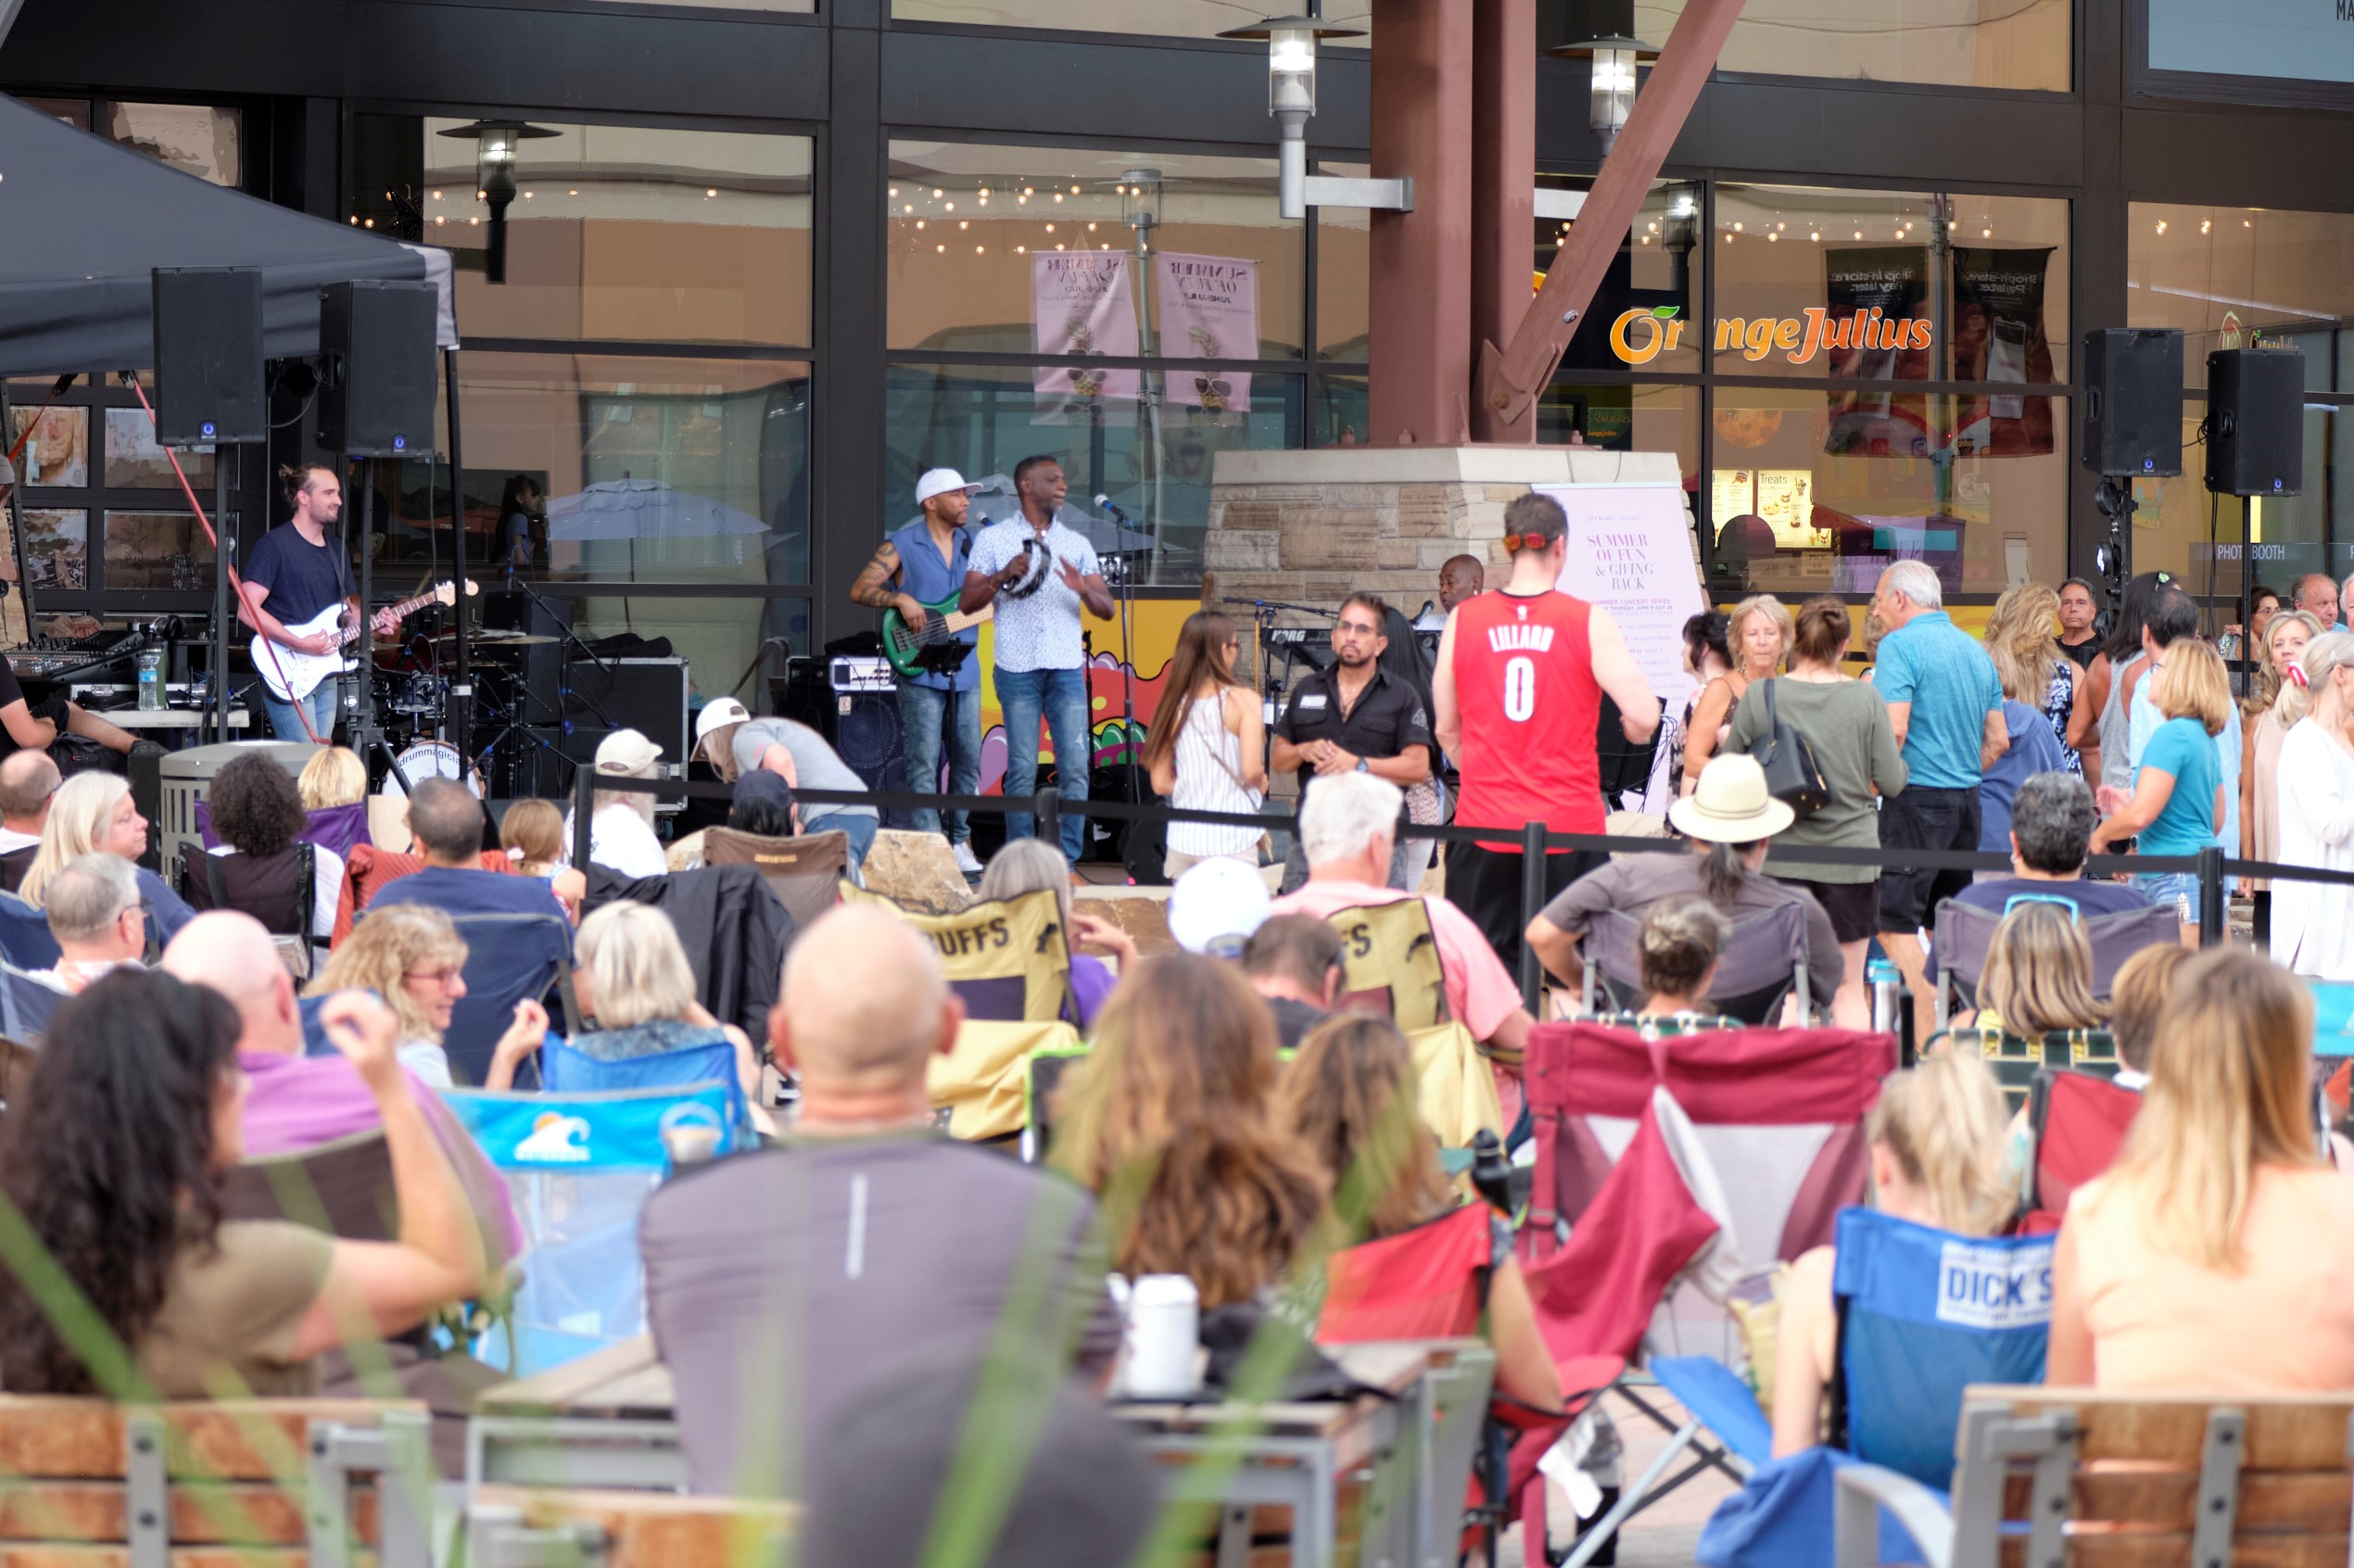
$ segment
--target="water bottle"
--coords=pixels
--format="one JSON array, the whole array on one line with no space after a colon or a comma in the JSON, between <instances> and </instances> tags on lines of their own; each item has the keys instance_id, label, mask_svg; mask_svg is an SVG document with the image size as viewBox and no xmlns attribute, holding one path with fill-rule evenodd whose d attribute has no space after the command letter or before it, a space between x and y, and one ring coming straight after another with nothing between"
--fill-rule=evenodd
<instances>
[{"instance_id":1,"label":"water bottle","mask_svg":"<svg viewBox=\"0 0 2354 1568\"><path fill-rule=\"evenodd\" d=\"M1193 1280L1183 1274L1150 1274L1137 1278L1130 1288L1122 1355L1125 1394L1130 1397L1146 1399L1185 1399L1198 1392L1199 1298Z\"/></svg>"},{"instance_id":2,"label":"water bottle","mask_svg":"<svg viewBox=\"0 0 2354 1568\"><path fill-rule=\"evenodd\" d=\"M162 711L165 707L162 666L164 655L162 650L148 650L137 654L137 709L144 712Z\"/></svg>"}]
</instances>

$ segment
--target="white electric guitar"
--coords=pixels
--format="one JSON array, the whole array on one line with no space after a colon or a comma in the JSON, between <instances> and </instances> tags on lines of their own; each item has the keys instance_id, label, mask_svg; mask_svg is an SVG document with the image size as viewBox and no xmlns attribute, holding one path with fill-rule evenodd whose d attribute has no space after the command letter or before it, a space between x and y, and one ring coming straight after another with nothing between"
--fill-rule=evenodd
<instances>
[{"instance_id":1,"label":"white electric guitar","mask_svg":"<svg viewBox=\"0 0 2354 1568\"><path fill-rule=\"evenodd\" d=\"M327 635L335 638L335 648L326 654L306 654L257 635L249 645L249 653L267 690L279 702L296 702L306 698L322 681L356 666L357 660L345 657L342 649L359 639L361 628L357 624L347 627L340 625L348 606L339 601L303 624L285 627L295 637ZM452 605L457 601L457 584L445 581L427 592L387 607L396 621L431 604ZM469 597L478 593L478 584L467 579L463 588Z\"/></svg>"}]
</instances>

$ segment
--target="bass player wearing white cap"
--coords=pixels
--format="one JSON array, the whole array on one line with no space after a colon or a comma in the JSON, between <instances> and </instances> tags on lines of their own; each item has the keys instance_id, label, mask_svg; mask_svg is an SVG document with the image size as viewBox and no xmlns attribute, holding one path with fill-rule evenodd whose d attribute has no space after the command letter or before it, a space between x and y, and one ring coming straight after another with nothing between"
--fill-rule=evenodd
<instances>
[{"instance_id":1,"label":"bass player wearing white cap","mask_svg":"<svg viewBox=\"0 0 2354 1568\"><path fill-rule=\"evenodd\" d=\"M973 539L964 522L973 488L954 468L932 468L918 477L914 492L921 514L886 537L848 590L852 602L883 611L886 650L899 677L897 698L906 773L904 787L911 792L932 793L938 789L943 742L948 755L951 794L978 794L981 737L976 627L990 613L960 613L958 605ZM969 847L967 813L949 812L944 830L961 871L977 876L983 867ZM943 831L942 813L926 810L914 813L912 826L918 831Z\"/></svg>"}]
</instances>

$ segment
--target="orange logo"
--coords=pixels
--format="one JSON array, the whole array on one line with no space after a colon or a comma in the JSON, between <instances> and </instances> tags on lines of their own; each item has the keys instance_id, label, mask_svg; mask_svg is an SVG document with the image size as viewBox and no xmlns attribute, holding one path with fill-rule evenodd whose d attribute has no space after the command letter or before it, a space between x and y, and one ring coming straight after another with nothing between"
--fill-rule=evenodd
<instances>
[{"instance_id":1,"label":"orange logo","mask_svg":"<svg viewBox=\"0 0 2354 1568\"><path fill-rule=\"evenodd\" d=\"M1715 352L1740 352L1747 361L1760 361L1778 350L1792 364L1805 364L1825 349L1925 350L1931 345L1932 324L1927 318L1890 317L1878 309L1835 317L1827 310L1811 308L1795 318L1718 318L1713 344ZM1662 350L1679 348L1684 322L1673 320L1675 306L1627 310L1614 322L1609 337L1614 353L1625 363L1639 366L1652 361Z\"/></svg>"}]
</instances>

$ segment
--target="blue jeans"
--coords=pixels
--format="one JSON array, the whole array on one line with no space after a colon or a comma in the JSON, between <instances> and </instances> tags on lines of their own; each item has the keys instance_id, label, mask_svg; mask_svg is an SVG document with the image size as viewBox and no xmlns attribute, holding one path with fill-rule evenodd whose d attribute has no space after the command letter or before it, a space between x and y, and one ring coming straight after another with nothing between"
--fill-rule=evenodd
<instances>
[{"instance_id":1,"label":"blue jeans","mask_svg":"<svg viewBox=\"0 0 2354 1568\"><path fill-rule=\"evenodd\" d=\"M340 681L332 677L322 680L308 696L297 702L282 702L264 691L264 707L276 740L305 742L313 737L306 734L297 714L297 708L308 714L317 740L323 743L330 740L336 716L336 699Z\"/></svg>"},{"instance_id":2,"label":"blue jeans","mask_svg":"<svg viewBox=\"0 0 2354 1568\"><path fill-rule=\"evenodd\" d=\"M880 821L875 815L860 813L830 813L816 816L804 816L803 832L812 835L838 829L843 830L847 837L846 849L850 866L854 872L860 870L876 836Z\"/></svg>"},{"instance_id":3,"label":"blue jeans","mask_svg":"<svg viewBox=\"0 0 2354 1568\"><path fill-rule=\"evenodd\" d=\"M932 793L938 790L943 739L948 748L951 794L978 794L981 748L980 697L978 690L958 693L905 682L898 689L897 701L905 755L906 789L915 793ZM968 813L955 810L946 814L946 838L953 846L968 839ZM941 832L943 814L930 808L910 813L911 826L917 831Z\"/></svg>"},{"instance_id":4,"label":"blue jeans","mask_svg":"<svg viewBox=\"0 0 2354 1568\"><path fill-rule=\"evenodd\" d=\"M1093 758L1087 673L1083 668L1013 672L998 668L994 683L1005 720L1007 752L1003 791L1010 799L1027 799L1036 793L1039 731L1042 711L1057 760L1058 792L1065 802L1084 802L1088 797L1088 772ZM1075 865L1084 845L1085 818L1073 815L1060 818L1060 841L1066 860ZM1032 837L1036 829L1031 813L1018 813L1007 815L1007 839Z\"/></svg>"}]
</instances>

